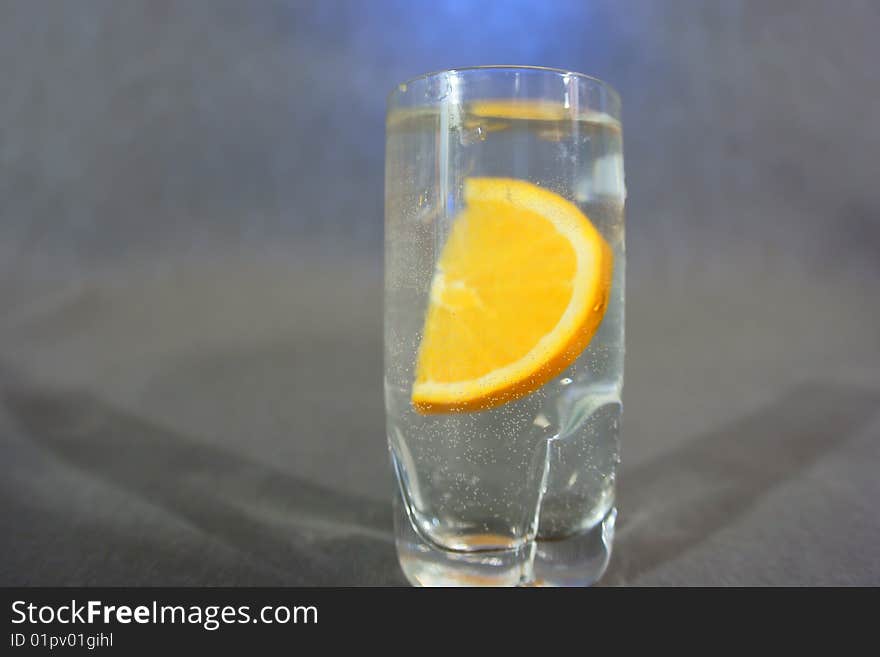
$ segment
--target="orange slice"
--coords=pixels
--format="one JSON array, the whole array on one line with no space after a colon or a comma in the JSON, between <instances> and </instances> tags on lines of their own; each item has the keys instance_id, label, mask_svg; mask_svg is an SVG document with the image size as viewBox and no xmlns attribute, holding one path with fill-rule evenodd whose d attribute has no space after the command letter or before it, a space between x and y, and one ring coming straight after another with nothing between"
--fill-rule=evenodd
<instances>
[{"instance_id":1,"label":"orange slice","mask_svg":"<svg viewBox=\"0 0 880 657\"><path fill-rule=\"evenodd\" d=\"M433 279L425 325L419 352L411 403L421 413L463 412L491 408L531 393L567 368L589 344L605 313L611 286L613 256L610 247L586 216L571 202L555 193L525 181L505 178L470 178L464 184L465 207L454 220Z\"/></svg>"},{"instance_id":2,"label":"orange slice","mask_svg":"<svg viewBox=\"0 0 880 657\"><path fill-rule=\"evenodd\" d=\"M572 117L572 110L559 103L537 100L525 100L484 100L471 103L469 109L471 114L479 117L527 120L559 121Z\"/></svg>"}]
</instances>

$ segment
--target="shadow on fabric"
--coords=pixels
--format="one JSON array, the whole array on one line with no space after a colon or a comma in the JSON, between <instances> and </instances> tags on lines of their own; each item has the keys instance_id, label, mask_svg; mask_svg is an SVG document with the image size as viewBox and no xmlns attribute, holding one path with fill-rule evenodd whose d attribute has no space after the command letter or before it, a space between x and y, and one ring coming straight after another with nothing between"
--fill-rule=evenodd
<instances>
[{"instance_id":1,"label":"shadow on fabric","mask_svg":"<svg viewBox=\"0 0 880 657\"><path fill-rule=\"evenodd\" d=\"M810 383L795 387L771 405L715 431L688 441L676 449L632 470L624 470L621 475L618 503L620 522L612 560L603 584L624 584L687 552L745 514L773 488L794 477L842 445L869 422L880 410L880 393L855 387Z\"/></svg>"},{"instance_id":2,"label":"shadow on fabric","mask_svg":"<svg viewBox=\"0 0 880 657\"><path fill-rule=\"evenodd\" d=\"M391 523L391 505L353 496L296 478L140 418L86 393L53 391L6 381L1 394L6 407L29 437L64 462L119 489L158 506L250 558L271 567L278 576L278 584L356 585L363 584L406 584L396 560Z\"/></svg>"}]
</instances>

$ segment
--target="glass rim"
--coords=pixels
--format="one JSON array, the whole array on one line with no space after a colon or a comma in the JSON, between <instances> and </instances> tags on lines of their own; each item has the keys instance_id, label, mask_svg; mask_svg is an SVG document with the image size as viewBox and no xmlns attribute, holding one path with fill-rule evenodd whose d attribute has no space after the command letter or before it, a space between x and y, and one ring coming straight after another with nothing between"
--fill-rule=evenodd
<instances>
[{"instance_id":1,"label":"glass rim","mask_svg":"<svg viewBox=\"0 0 880 657\"><path fill-rule=\"evenodd\" d=\"M451 73L494 70L499 71L529 71L554 74L560 76L573 76L577 78L595 83L609 92L619 106L621 102L620 94L612 85L598 77L574 71L561 68L530 65L508 65L498 64L496 65L481 65L458 67L436 70L408 78L394 86L387 95L387 100L399 93L405 93L401 88L418 82L442 75Z\"/></svg>"}]
</instances>

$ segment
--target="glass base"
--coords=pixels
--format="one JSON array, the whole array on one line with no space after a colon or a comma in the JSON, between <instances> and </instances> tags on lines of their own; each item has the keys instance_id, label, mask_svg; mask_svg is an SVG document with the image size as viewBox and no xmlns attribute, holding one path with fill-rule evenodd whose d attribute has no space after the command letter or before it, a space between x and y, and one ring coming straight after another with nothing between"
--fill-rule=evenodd
<instances>
[{"instance_id":1,"label":"glass base","mask_svg":"<svg viewBox=\"0 0 880 657\"><path fill-rule=\"evenodd\" d=\"M605 571L611 555L617 510L612 507L596 525L580 533L557 539L535 541L517 549L462 552L447 550L426 540L412 526L399 495L395 495L395 522L397 553L402 570L410 583L416 586L440 587L517 586L588 586L598 581Z\"/></svg>"},{"instance_id":2,"label":"glass base","mask_svg":"<svg viewBox=\"0 0 880 657\"><path fill-rule=\"evenodd\" d=\"M596 583L604 573L611 557L617 512L616 507L611 507L605 515L597 524L582 532L559 539L543 540L539 539L536 543L536 553L534 563L534 576L533 586L583 587Z\"/></svg>"}]
</instances>

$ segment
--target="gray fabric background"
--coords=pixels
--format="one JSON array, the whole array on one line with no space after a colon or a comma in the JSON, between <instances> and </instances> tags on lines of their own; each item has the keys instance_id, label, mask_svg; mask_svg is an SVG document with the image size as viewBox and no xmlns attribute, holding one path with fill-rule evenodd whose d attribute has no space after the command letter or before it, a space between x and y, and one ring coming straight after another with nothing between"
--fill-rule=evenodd
<instances>
[{"instance_id":1,"label":"gray fabric background","mask_svg":"<svg viewBox=\"0 0 880 657\"><path fill-rule=\"evenodd\" d=\"M395 83L424 71L482 63L542 64L589 72L613 83L624 99L628 232L628 352L619 535L606 585L880 584L880 127L880 5L875 2L290 2L10 1L0 2L0 535L0 584L402 584L390 530L390 488L381 399L381 274L384 96Z\"/></svg>"}]
</instances>

